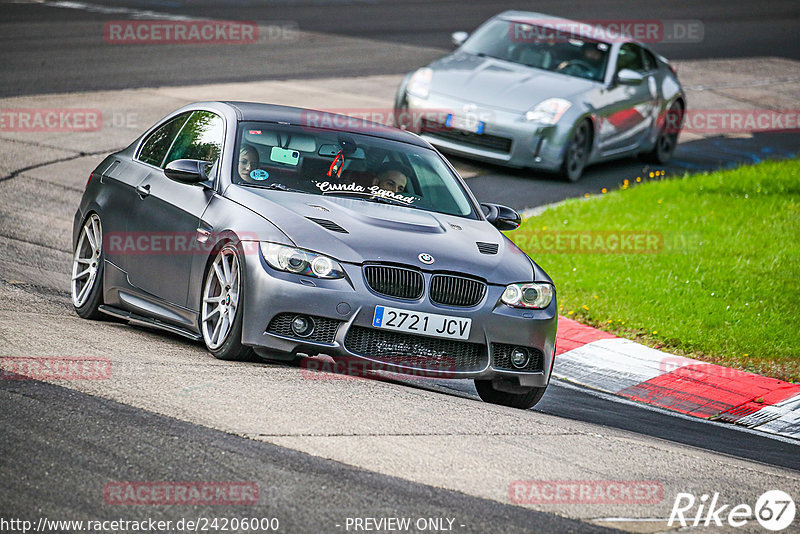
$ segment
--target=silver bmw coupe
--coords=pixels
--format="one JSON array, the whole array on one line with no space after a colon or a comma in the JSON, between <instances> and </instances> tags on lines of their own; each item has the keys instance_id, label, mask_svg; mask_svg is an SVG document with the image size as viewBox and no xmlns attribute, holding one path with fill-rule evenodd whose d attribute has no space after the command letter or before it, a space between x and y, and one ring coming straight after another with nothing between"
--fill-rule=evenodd
<instances>
[{"instance_id":1,"label":"silver bmw coupe","mask_svg":"<svg viewBox=\"0 0 800 534\"><path fill-rule=\"evenodd\" d=\"M491 18L470 36L463 31L452 34L457 51L407 75L399 86L395 103L395 119L399 126L415 132L445 152L512 167L524 167L560 173L573 182L580 178L587 164L638 155L651 162L665 164L675 151L687 101L673 66L643 44L602 27L531 12L508 11Z\"/></svg>"},{"instance_id":2,"label":"silver bmw coupe","mask_svg":"<svg viewBox=\"0 0 800 534\"><path fill-rule=\"evenodd\" d=\"M454 168L424 139L399 129L313 110L239 102L202 102L176 110L121 151L108 156L91 174L74 220L71 296L76 312L83 318L113 317L138 325L170 331L204 343L216 358L241 361L254 356L283 360L318 354L357 361L382 370L433 377L474 379L478 393L485 401L522 408L532 407L544 394L553 364L557 316L555 287L546 273L499 231L518 227L519 215L509 207L478 203Z\"/></svg>"}]
</instances>

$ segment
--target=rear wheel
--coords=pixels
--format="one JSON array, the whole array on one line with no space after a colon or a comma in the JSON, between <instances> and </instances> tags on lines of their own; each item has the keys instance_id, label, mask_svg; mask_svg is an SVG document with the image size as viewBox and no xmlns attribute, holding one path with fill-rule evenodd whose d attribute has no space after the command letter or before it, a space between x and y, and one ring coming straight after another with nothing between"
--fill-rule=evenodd
<instances>
[{"instance_id":1,"label":"rear wheel","mask_svg":"<svg viewBox=\"0 0 800 534\"><path fill-rule=\"evenodd\" d=\"M561 174L571 182L575 182L579 180L584 170L589 157L591 146L591 125L586 119L577 124L567 145L562 166Z\"/></svg>"},{"instance_id":2,"label":"rear wheel","mask_svg":"<svg viewBox=\"0 0 800 534\"><path fill-rule=\"evenodd\" d=\"M243 286L242 273L237 247L231 243L227 243L219 251L206 272L203 288L201 311L201 332L207 349L218 359L232 361L247 361L252 359L252 350L241 343L243 314L240 306Z\"/></svg>"},{"instance_id":3,"label":"rear wheel","mask_svg":"<svg viewBox=\"0 0 800 534\"><path fill-rule=\"evenodd\" d=\"M677 146L678 137L683 118L683 110L681 105L677 102L672 104L665 117L664 125L660 128L655 145L651 151L642 155L643 159L649 162L662 165L667 163L671 158Z\"/></svg>"},{"instance_id":4,"label":"rear wheel","mask_svg":"<svg viewBox=\"0 0 800 534\"><path fill-rule=\"evenodd\" d=\"M545 393L546 387L525 387L519 386L508 380L499 379L491 380L481 380L475 379L475 385L476 389L481 399L485 402L522 409L529 409L536 405Z\"/></svg>"},{"instance_id":5,"label":"rear wheel","mask_svg":"<svg viewBox=\"0 0 800 534\"><path fill-rule=\"evenodd\" d=\"M71 284L71 296L74 309L79 316L86 319L98 319L104 316L98 309L102 302L103 257L102 250L102 225L98 214L92 213L86 220L82 228L74 251Z\"/></svg>"}]
</instances>

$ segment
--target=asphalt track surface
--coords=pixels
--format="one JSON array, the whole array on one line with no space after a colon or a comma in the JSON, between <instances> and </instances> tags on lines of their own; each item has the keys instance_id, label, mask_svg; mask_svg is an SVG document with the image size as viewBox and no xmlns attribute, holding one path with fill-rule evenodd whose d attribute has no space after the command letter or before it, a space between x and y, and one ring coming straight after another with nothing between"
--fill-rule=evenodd
<instances>
[{"instance_id":1,"label":"asphalt track surface","mask_svg":"<svg viewBox=\"0 0 800 534\"><path fill-rule=\"evenodd\" d=\"M187 508L123 509L103 505L102 486L110 480L257 480L262 494L255 516L278 516L288 532L342 531L334 526L348 516L457 517L465 532L550 532L591 531L599 527L553 514L511 506L502 498L486 499L408 479L402 470L366 469L328 459L336 454L305 454L287 438L285 447L245 437L246 431L220 432L193 416L182 420L167 416L169 400L154 396L150 411L102 397L125 397L125 392L94 396L63 387L31 381L0 381L0 508L4 516L64 518L153 517L175 518L184 515L241 515L240 510ZM379 54L364 54L358 62L336 50L312 41L279 46L269 59L250 56L254 50L207 47L201 55L192 50L113 49L89 29L101 28L104 21L127 17L24 3L0 4L4 31L0 41L0 96L235 80L358 75L405 72L444 52L449 32L473 27L502 7L497 3L445 2L225 2L114 2L119 5L213 18L297 22L301 29L398 43L392 62ZM141 346L136 365L152 355L154 367L142 367L144 380L159 384L160 365L170 365L174 354L180 355L175 366L208 365L198 345L168 335L115 325L78 321L71 313L63 276L69 269L68 221L80 195L78 186L52 192L23 175L3 182L0 241L11 254L0 262L0 288L3 294L0 340L19 350L21 336L30 335L30 351L57 353L85 345L95 354ZM654 451L649 461L637 450L632 458L656 464L659 456L679 452L688 466L674 465L679 475L697 464L699 479L729 485L716 490L737 491L734 476L717 470L740 469L765 490L776 479L787 489L797 485L800 460L797 444L733 428L680 417L554 382L539 406L517 417L530 426L544 420L556 430L563 428L566 450L601 463L615 453L600 450L632 444ZM796 2L774 2L768 11L748 2L652 4L625 5L625 17L703 19L707 33L704 45L663 51L677 58L766 55L800 58L796 36L799 14ZM337 396L371 415L402 407L399 417L422 418L407 404L375 406L380 399L420 395L419 402L449 414L482 410L484 417L507 417L509 412L480 404L473 387L468 383L397 381L355 386L348 382L335 383ZM578 185L487 167L469 183L477 195L524 208L604 188L610 176L643 171L641 164L633 160L599 166ZM707 169L798 153L785 134L762 134L749 139L706 139L683 144L671 171ZM622 4L536 2L536 10L575 17L613 18ZM282 378L296 371L292 367L256 364L256 369L224 363L215 372L265 371ZM556 461L552 471L526 472L528 478L566 479L575 476ZM250 398L232 388L220 394L229 402L250 403ZM569 440L572 433L588 436L602 432L589 447ZM524 205L516 204L523 180L534 192ZM642 466L629 465L618 477L641 477ZM540 450L548 432L530 436L532 449ZM442 427L442 432L458 437L458 428ZM141 373L121 363L123 373ZM61 347L47 345L61 335ZM58 222L49 228L48 213ZM312 386L299 380L290 385Z\"/></svg>"}]
</instances>

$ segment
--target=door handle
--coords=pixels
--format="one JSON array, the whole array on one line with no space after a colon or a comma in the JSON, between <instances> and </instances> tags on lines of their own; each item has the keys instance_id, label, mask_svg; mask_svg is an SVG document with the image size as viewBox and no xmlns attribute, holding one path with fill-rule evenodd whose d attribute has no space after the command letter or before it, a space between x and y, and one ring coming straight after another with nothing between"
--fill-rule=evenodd
<instances>
[{"instance_id":1,"label":"door handle","mask_svg":"<svg viewBox=\"0 0 800 534\"><path fill-rule=\"evenodd\" d=\"M136 191L142 200L143 199L148 196L150 195L150 185L148 184L146 185L140 185L136 187Z\"/></svg>"}]
</instances>

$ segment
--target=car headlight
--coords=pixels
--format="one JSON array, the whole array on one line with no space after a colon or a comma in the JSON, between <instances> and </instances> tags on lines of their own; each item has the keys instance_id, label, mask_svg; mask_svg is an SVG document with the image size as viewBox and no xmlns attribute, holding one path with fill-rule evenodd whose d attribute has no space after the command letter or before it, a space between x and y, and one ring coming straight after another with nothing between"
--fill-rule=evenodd
<instances>
[{"instance_id":1,"label":"car headlight","mask_svg":"<svg viewBox=\"0 0 800 534\"><path fill-rule=\"evenodd\" d=\"M425 67L417 70L411 77L406 88L407 93L417 97L425 99L429 96L430 89L433 73L432 69Z\"/></svg>"},{"instance_id":2,"label":"car headlight","mask_svg":"<svg viewBox=\"0 0 800 534\"><path fill-rule=\"evenodd\" d=\"M532 122L536 122L547 125L555 125L563 115L571 106L570 102L561 98L551 98L541 102L525 114L525 120Z\"/></svg>"},{"instance_id":3,"label":"car headlight","mask_svg":"<svg viewBox=\"0 0 800 534\"><path fill-rule=\"evenodd\" d=\"M297 248L266 242L260 242L260 249L264 258L270 266L278 270L314 277L332 279L344 277L344 270L338 262L326 256Z\"/></svg>"},{"instance_id":4,"label":"car headlight","mask_svg":"<svg viewBox=\"0 0 800 534\"><path fill-rule=\"evenodd\" d=\"M548 307L552 300L554 291L552 284L542 283L518 283L508 285L501 297L501 302L509 306L519 308L526 308L543 309Z\"/></svg>"}]
</instances>

